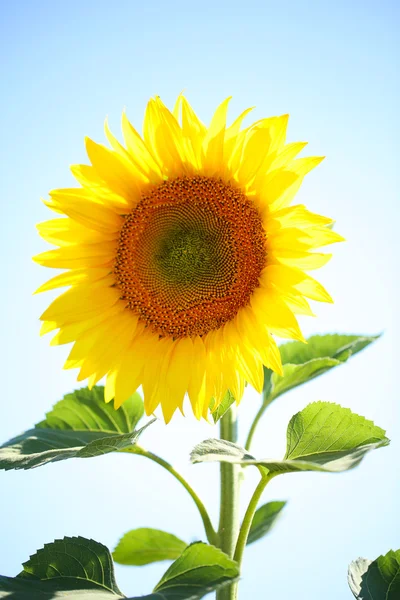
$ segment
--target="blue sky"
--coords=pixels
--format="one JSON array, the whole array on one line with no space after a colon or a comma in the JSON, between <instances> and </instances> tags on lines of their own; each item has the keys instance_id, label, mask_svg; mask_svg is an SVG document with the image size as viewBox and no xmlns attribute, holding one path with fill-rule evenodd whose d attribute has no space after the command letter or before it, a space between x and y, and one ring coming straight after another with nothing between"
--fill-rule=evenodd
<instances>
[{"instance_id":1,"label":"blue sky","mask_svg":"<svg viewBox=\"0 0 400 600\"><path fill-rule=\"evenodd\" d=\"M301 322L306 332L385 333L382 339L348 364L279 399L271 408L255 440L254 452L275 457L283 451L287 421L307 403L319 399L338 402L386 427L393 445L369 456L358 469L342 475L298 474L274 479L262 500L289 499L287 510L272 534L247 550L240 596L245 600L256 597L262 579L269 581L269 597L279 600L350 599L346 581L347 562L361 555L372 558L400 545L398 509L400 494L397 459L400 443L396 364L398 275L398 108L399 94L396 30L399 24L399 8L394 1L289 1L282 4L266 1L151 2L90 0L62 2L3 1L0 27L2 104L1 187L2 325L1 363L3 368L0 440L6 440L41 419L52 404L77 386L74 372L61 370L68 349L51 347L38 334L38 318L50 298L31 294L49 275L31 262L31 256L45 249L33 225L50 217L40 200L52 188L74 185L67 166L86 161L83 142L85 134L104 142L103 123L106 115L117 132L123 108L139 128L147 99L157 93L169 106L182 89L206 122L219 101L232 94L231 117L247 106L256 106L254 118L290 112L289 141L309 140L308 153L328 156L322 165L308 177L297 199L315 211L336 218L336 228L347 238L319 277L335 297L335 304L314 307L318 318ZM159 469L137 457L110 455L98 459L69 461L31 471L0 473L0 573L13 576L27 556L46 542L67 535L89 536L112 547L126 530L146 525L166 529L189 541L202 536L201 523L182 490ZM209 425L188 418L175 420L168 428L159 423L143 439L148 448L162 453L192 479L216 518L218 511L218 469L216 465L188 465L188 453L195 442L217 434ZM121 589L128 594L148 593L167 565L161 564L139 569L116 567ZM243 438L260 400L249 392L239 409ZM257 477L250 473L245 483L243 508Z\"/></svg>"}]
</instances>

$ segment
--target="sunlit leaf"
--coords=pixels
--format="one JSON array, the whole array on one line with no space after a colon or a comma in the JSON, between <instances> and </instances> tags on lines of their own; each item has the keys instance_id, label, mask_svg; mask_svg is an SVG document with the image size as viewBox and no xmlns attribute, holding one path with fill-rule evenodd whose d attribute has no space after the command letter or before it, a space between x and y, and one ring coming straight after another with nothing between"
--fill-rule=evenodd
<instances>
[{"instance_id":1,"label":"sunlit leaf","mask_svg":"<svg viewBox=\"0 0 400 600\"><path fill-rule=\"evenodd\" d=\"M155 562L166 560L173 560L179 557L188 545L187 543L181 540L174 535L161 530L148 528L139 528L128 532L121 538L113 553L114 561L120 564L140 566Z\"/></svg>"},{"instance_id":2,"label":"sunlit leaf","mask_svg":"<svg viewBox=\"0 0 400 600\"><path fill-rule=\"evenodd\" d=\"M344 363L352 356L359 352L379 338L379 336L371 336L328 334L309 337L306 344L295 341L280 345L280 350L284 373L282 377L265 368L264 395L264 402L268 404L284 393L315 378L329 370Z\"/></svg>"},{"instance_id":3,"label":"sunlit leaf","mask_svg":"<svg viewBox=\"0 0 400 600\"><path fill-rule=\"evenodd\" d=\"M366 559L360 558L350 564L348 572L348 580L351 591L357 600L398 600L400 597L400 549L396 551L390 551L385 555L379 556L376 560L372 561Z\"/></svg>"},{"instance_id":4,"label":"sunlit leaf","mask_svg":"<svg viewBox=\"0 0 400 600\"><path fill-rule=\"evenodd\" d=\"M116 411L112 405L104 403L103 388L96 387L89 391L86 387L64 397L46 416L47 417L33 428L10 440L0 447L0 469L27 469L43 465L47 463L76 457L81 458L88 458L115 451L120 451L135 445L139 437L150 423L135 431L134 429L143 414L143 402L139 395L135 394L130 398Z\"/></svg>"},{"instance_id":5,"label":"sunlit leaf","mask_svg":"<svg viewBox=\"0 0 400 600\"><path fill-rule=\"evenodd\" d=\"M255 512L247 541L247 545L251 544L256 541L267 535L275 524L281 512L287 503L283 501L272 501L260 506Z\"/></svg>"},{"instance_id":6,"label":"sunlit leaf","mask_svg":"<svg viewBox=\"0 0 400 600\"><path fill-rule=\"evenodd\" d=\"M284 460L257 459L246 450L231 442L217 439L206 440L195 447L191 454L191 462L219 461L259 466L275 475L280 473L302 471L315 471L338 472L347 470L357 465L368 451L387 445L389 441L385 436L385 431L378 427L372 422L336 404L325 402L317 402L308 405L305 409L293 416L289 423L287 431L287 448Z\"/></svg>"}]
</instances>

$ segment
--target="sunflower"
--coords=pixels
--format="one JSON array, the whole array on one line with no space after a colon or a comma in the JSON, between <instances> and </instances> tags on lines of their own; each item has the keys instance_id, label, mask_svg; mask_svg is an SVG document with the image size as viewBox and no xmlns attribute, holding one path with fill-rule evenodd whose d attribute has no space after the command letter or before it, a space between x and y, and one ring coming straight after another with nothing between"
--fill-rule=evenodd
<instances>
[{"instance_id":1,"label":"sunflower","mask_svg":"<svg viewBox=\"0 0 400 600\"><path fill-rule=\"evenodd\" d=\"M37 225L42 238L59 247L34 257L40 265L66 270L43 285L38 291L68 287L41 316L43 334L57 329L52 345L74 343L64 368L79 368L78 381L87 379L90 388L106 375L105 398L118 408L141 385L143 390L146 414L152 414L160 404L167 423L178 407L182 412L184 399L188 395L195 417L207 416L210 407L215 409L229 390L239 403L247 382L260 392L263 385L263 365L282 374L280 355L274 336L304 341L295 314L313 315L307 299L332 302L324 287L304 272L321 267L331 257L314 249L343 239L329 227L333 220L308 211L303 205L290 205L306 174L321 162L321 157L296 158L306 143L285 143L288 115L259 120L249 127L241 128L247 109L228 127L226 121L229 97L217 109L208 128L201 122L183 95L179 96L172 114L157 96L149 101L144 117L143 138L134 128L126 116L122 114L123 147L104 125L111 150L86 138L86 150L92 166L74 165L71 170L81 187L53 190L45 204L62 217Z\"/></svg>"}]
</instances>

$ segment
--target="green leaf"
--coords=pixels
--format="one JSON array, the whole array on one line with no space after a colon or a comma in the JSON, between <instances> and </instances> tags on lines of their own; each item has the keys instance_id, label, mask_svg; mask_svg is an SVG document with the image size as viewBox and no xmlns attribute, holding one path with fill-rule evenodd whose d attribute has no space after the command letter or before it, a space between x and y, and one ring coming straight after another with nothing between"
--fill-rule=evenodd
<instances>
[{"instance_id":1,"label":"green leaf","mask_svg":"<svg viewBox=\"0 0 400 600\"><path fill-rule=\"evenodd\" d=\"M94 386L91 391L87 388L82 388L64 396L64 398L55 405L51 411L46 414L46 418L34 427L41 428L47 428L61 430L85 431L115 433L128 433L134 430L144 413L143 401L138 393L134 393L119 409L115 410L112 403L104 403L104 386Z\"/></svg>"},{"instance_id":2,"label":"green leaf","mask_svg":"<svg viewBox=\"0 0 400 600\"><path fill-rule=\"evenodd\" d=\"M228 390L224 397L222 401L214 412L212 412L212 416L215 424L221 419L235 401L234 397L229 390ZM214 403L213 399L210 405L210 411Z\"/></svg>"},{"instance_id":3,"label":"green leaf","mask_svg":"<svg viewBox=\"0 0 400 600\"><path fill-rule=\"evenodd\" d=\"M168 560L173 560L179 557L186 548L188 544L172 534L160 530L148 528L139 528L128 532L121 538L113 553L114 561L120 564L140 566L159 561Z\"/></svg>"},{"instance_id":4,"label":"green leaf","mask_svg":"<svg viewBox=\"0 0 400 600\"><path fill-rule=\"evenodd\" d=\"M0 576L0 598L16 600L48 600L68 597L72 600L115 600L126 598L120 591L115 582L113 565L110 553L106 547L99 543L80 537L73 537L55 541L37 552L24 565L24 570L15 578ZM239 573L237 564L217 548L201 543L195 543L188 547L166 572L152 594L128 599L133 600L199 600L209 593L237 579Z\"/></svg>"},{"instance_id":5,"label":"green leaf","mask_svg":"<svg viewBox=\"0 0 400 600\"><path fill-rule=\"evenodd\" d=\"M389 551L386 555L382 555L373 561L361 558L351 563L348 572L348 580L351 591L357 600L398 600L400 597L400 549L396 551Z\"/></svg>"},{"instance_id":6,"label":"green leaf","mask_svg":"<svg viewBox=\"0 0 400 600\"><path fill-rule=\"evenodd\" d=\"M121 594L115 581L113 564L110 552L105 546L97 542L81 537L65 537L61 540L56 540L52 543L48 544L31 556L28 561L23 564L23 570L16 578L32 581L45 581L55 579L67 578L67 582L72 585L66 589L76 589L83 584L117 594Z\"/></svg>"},{"instance_id":7,"label":"green leaf","mask_svg":"<svg viewBox=\"0 0 400 600\"><path fill-rule=\"evenodd\" d=\"M143 402L138 394L134 394L117 410L104 402L103 387L96 387L89 391L86 387L64 397L46 416L47 417L33 428L10 440L0 447L0 469L27 469L43 465L47 463L75 457L88 458L114 451L121 451L136 444L140 435L153 420L137 431L133 430L143 414Z\"/></svg>"},{"instance_id":8,"label":"green leaf","mask_svg":"<svg viewBox=\"0 0 400 600\"><path fill-rule=\"evenodd\" d=\"M15 600L56 600L66 598L73 600L117 600L125 597L104 590L92 583L71 578L71 579L65 577L53 580L39 581L30 580L0 576L0 599ZM149 596L129 600L161 600L158 598ZM75 585L77 589L70 589Z\"/></svg>"},{"instance_id":9,"label":"green leaf","mask_svg":"<svg viewBox=\"0 0 400 600\"><path fill-rule=\"evenodd\" d=\"M238 565L220 550L215 547L199 542L187 547L179 558L171 565L153 591L161 594L163 598L170 600L198 600L208 593L215 590L219 587L236 579L239 575Z\"/></svg>"},{"instance_id":10,"label":"green leaf","mask_svg":"<svg viewBox=\"0 0 400 600\"><path fill-rule=\"evenodd\" d=\"M366 419L336 404L325 402L317 402L308 405L305 409L293 416L289 423L287 433L287 450L283 460L257 459L240 446L224 440L213 439L204 441L195 447L191 454L191 462L221 461L248 465L253 464L268 470L273 475L286 472L311 471L341 472L357 466L368 451L387 445L389 441L385 436L385 431Z\"/></svg>"},{"instance_id":11,"label":"green leaf","mask_svg":"<svg viewBox=\"0 0 400 600\"><path fill-rule=\"evenodd\" d=\"M368 336L350 335L331 334L327 335L316 335L309 338L306 344L299 342L290 342L280 346L280 350L284 373L282 377L265 368L263 397L266 406L279 396L292 389L307 382L331 369L344 363L352 356L360 351L380 337L381 336Z\"/></svg>"},{"instance_id":12,"label":"green leaf","mask_svg":"<svg viewBox=\"0 0 400 600\"><path fill-rule=\"evenodd\" d=\"M282 510L286 506L286 501L273 501L263 505L256 510L247 540L247 546L267 535L274 525Z\"/></svg>"}]
</instances>

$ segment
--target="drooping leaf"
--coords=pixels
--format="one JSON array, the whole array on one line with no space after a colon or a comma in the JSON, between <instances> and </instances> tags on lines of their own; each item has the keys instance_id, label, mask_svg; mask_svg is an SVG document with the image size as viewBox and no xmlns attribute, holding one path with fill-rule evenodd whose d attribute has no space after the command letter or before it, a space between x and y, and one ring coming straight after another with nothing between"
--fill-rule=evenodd
<instances>
[{"instance_id":1,"label":"drooping leaf","mask_svg":"<svg viewBox=\"0 0 400 600\"><path fill-rule=\"evenodd\" d=\"M213 439L204 441L195 447L191 454L191 462L221 461L248 465L253 464L263 468L275 475L280 473L302 471L315 471L338 472L345 471L357 465L368 451L387 445L389 441L385 436L385 431L366 419L334 403L317 402L308 405L305 409L293 416L289 423L287 433L287 450L283 460L257 459L240 446L224 440Z\"/></svg>"},{"instance_id":2,"label":"drooping leaf","mask_svg":"<svg viewBox=\"0 0 400 600\"><path fill-rule=\"evenodd\" d=\"M396 551L389 551L386 555L382 555L373 561L361 558L351 563L348 572L348 580L351 591L357 600L398 600L400 597L400 549Z\"/></svg>"},{"instance_id":3,"label":"drooping leaf","mask_svg":"<svg viewBox=\"0 0 400 600\"><path fill-rule=\"evenodd\" d=\"M187 546L182 554L168 569L154 589L154 593L161 593L166 599L171 600L185 599L196 600L201 598L206 594L236 579L239 575L238 565L220 550L215 547L199 542Z\"/></svg>"},{"instance_id":4,"label":"drooping leaf","mask_svg":"<svg viewBox=\"0 0 400 600\"><path fill-rule=\"evenodd\" d=\"M45 600L67 598L74 600L121 600L126 597L120 591L115 582L113 565L110 553L102 544L80 537L74 537L56 541L46 545L29 559L24 565L24 570L15 578L0 576L0 598L12 600ZM199 542L186 548L178 560L170 566L153 592L148 595L139 597L131 597L126 600L199 600L209 593L237 579L238 575L237 564L215 547Z\"/></svg>"},{"instance_id":5,"label":"drooping leaf","mask_svg":"<svg viewBox=\"0 0 400 600\"><path fill-rule=\"evenodd\" d=\"M215 424L221 419L235 401L234 397L229 390L228 390L223 399L216 409L212 412L212 416ZM212 410L214 402L213 400L210 405L210 410Z\"/></svg>"},{"instance_id":6,"label":"drooping leaf","mask_svg":"<svg viewBox=\"0 0 400 600\"><path fill-rule=\"evenodd\" d=\"M256 510L249 533L247 541L247 545L251 544L256 541L267 535L274 525L281 512L286 505L286 501L273 501L263 505Z\"/></svg>"},{"instance_id":7,"label":"drooping leaf","mask_svg":"<svg viewBox=\"0 0 400 600\"><path fill-rule=\"evenodd\" d=\"M186 548L188 544L172 534L160 530L148 528L139 528L126 533L121 539L113 552L114 561L120 564L140 566L159 561L168 560L173 560L179 557Z\"/></svg>"},{"instance_id":8,"label":"drooping leaf","mask_svg":"<svg viewBox=\"0 0 400 600\"><path fill-rule=\"evenodd\" d=\"M380 337L378 336L370 336L330 334L326 335L316 335L309 338L306 344L296 341L287 343L280 346L280 350L284 373L282 377L265 368L264 388L263 397L266 404L270 403L275 399L286 392L308 381L345 362L352 356L359 352Z\"/></svg>"},{"instance_id":9,"label":"drooping leaf","mask_svg":"<svg viewBox=\"0 0 400 600\"><path fill-rule=\"evenodd\" d=\"M150 423L135 431L135 427L143 414L143 403L139 395L135 394L117 410L104 402L103 388L95 387L90 391L86 388L67 395L47 414L45 419L33 428L10 440L0 447L0 469L27 469L43 465L50 462L76 457L83 458L93 457L110 452L123 450L135 444L140 435Z\"/></svg>"}]
</instances>

